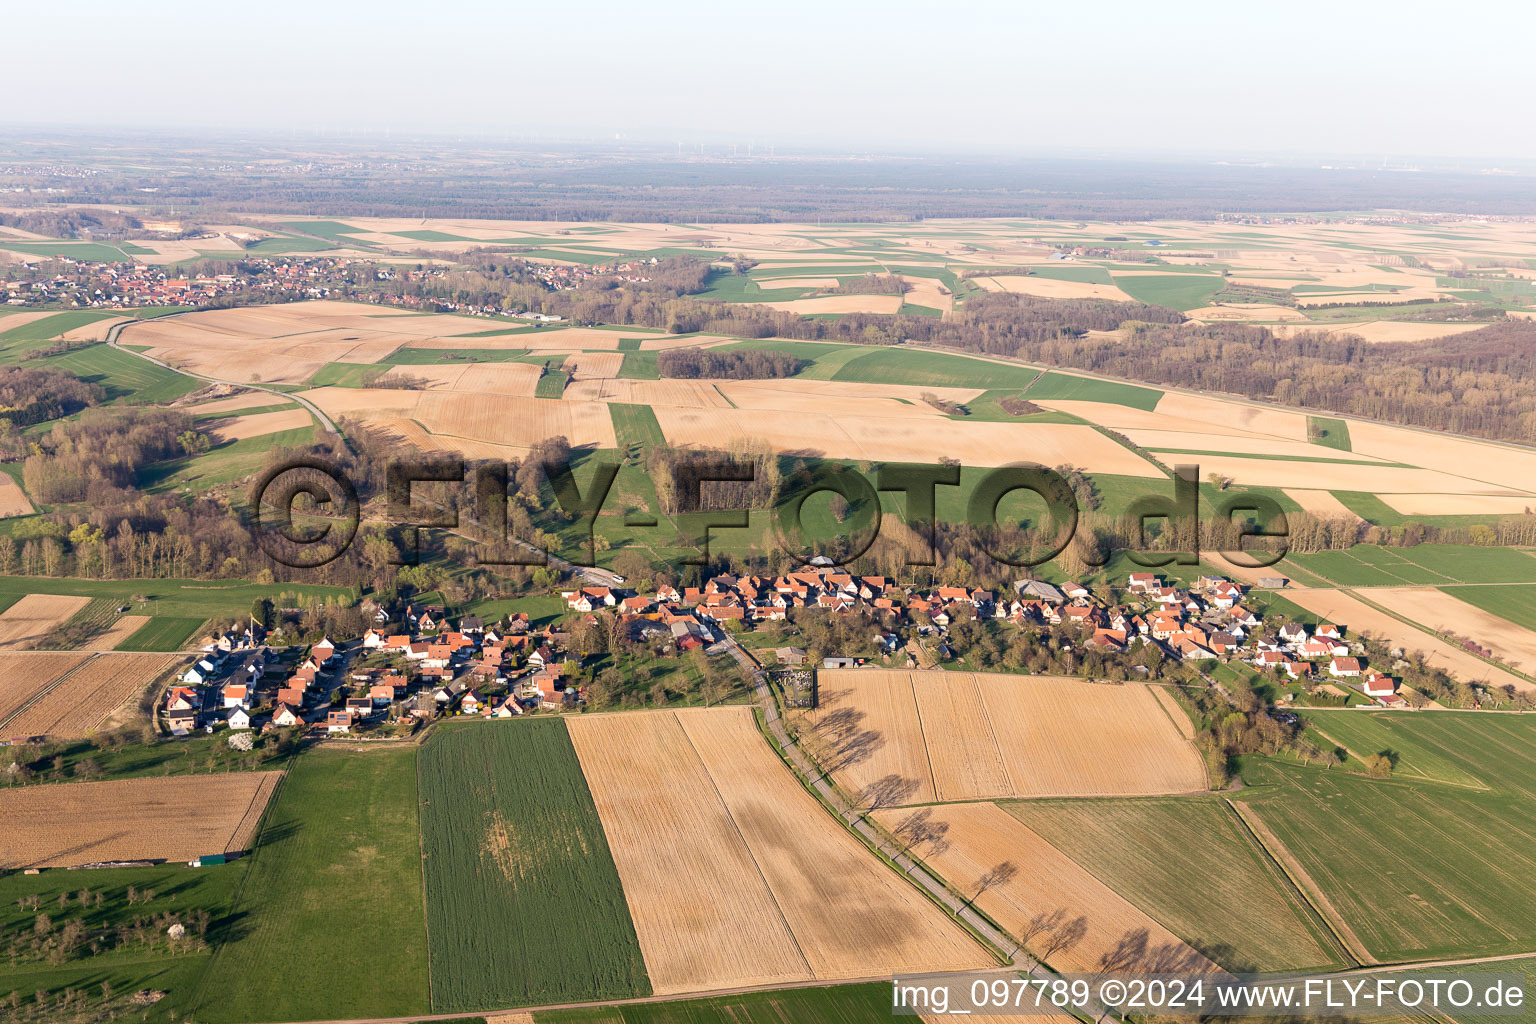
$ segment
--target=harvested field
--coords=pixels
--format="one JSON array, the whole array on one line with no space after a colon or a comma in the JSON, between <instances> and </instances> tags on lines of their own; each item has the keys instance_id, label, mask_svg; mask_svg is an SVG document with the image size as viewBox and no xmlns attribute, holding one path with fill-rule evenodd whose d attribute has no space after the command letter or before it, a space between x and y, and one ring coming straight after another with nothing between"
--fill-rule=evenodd
<instances>
[{"instance_id":1,"label":"harvested field","mask_svg":"<svg viewBox=\"0 0 1536 1024\"><path fill-rule=\"evenodd\" d=\"M903 400L914 403L922 403L926 394L942 400L962 404L972 401L984 392L979 388L890 384L873 384L854 381L825 380L797 377L782 379L756 380L722 380L713 382L736 403L744 405L753 401L749 396L755 392L792 394L837 403L850 399Z\"/></svg>"},{"instance_id":2,"label":"harvested field","mask_svg":"<svg viewBox=\"0 0 1536 1024\"><path fill-rule=\"evenodd\" d=\"M753 387L736 387L735 383L761 383L757 382L722 382L717 387L734 406L742 409L801 414L833 414L848 418L875 416L938 418L946 414L922 400L902 401L894 397L846 397L830 398L810 393L792 384L777 388ZM867 394L876 390L876 386L862 385Z\"/></svg>"},{"instance_id":3,"label":"harvested field","mask_svg":"<svg viewBox=\"0 0 1536 1024\"><path fill-rule=\"evenodd\" d=\"M932 823L948 827L943 851L919 848L917 852L955 889L968 897L976 894L982 876L999 864L1010 863L1018 870L1008 881L985 890L975 901L979 908L1017 938L1032 932L1031 919L1060 911L1065 928L1077 921L1081 938L1050 957L1050 965L1060 971L1098 971L1102 960L1139 932L1146 932L1146 955L1137 970L1213 970L1211 962L1096 878L1006 811L991 803L967 803L933 807ZM907 813L890 809L874 816L885 827L894 828ZM1037 956L1046 951L1048 935L1035 935L1027 945Z\"/></svg>"},{"instance_id":4,"label":"harvested field","mask_svg":"<svg viewBox=\"0 0 1536 1024\"><path fill-rule=\"evenodd\" d=\"M836 277L766 277L753 279L759 286L765 289L773 289L796 288L817 289L836 288L840 283Z\"/></svg>"},{"instance_id":5,"label":"harvested field","mask_svg":"<svg viewBox=\"0 0 1536 1024\"><path fill-rule=\"evenodd\" d=\"M94 656L69 673L7 723L7 729L15 735L44 735L56 738L73 738L86 735L118 708L139 694L147 685L181 659L177 654L107 653Z\"/></svg>"},{"instance_id":6,"label":"harvested field","mask_svg":"<svg viewBox=\"0 0 1536 1024\"><path fill-rule=\"evenodd\" d=\"M662 994L755 984L862 976L888 971L964 969L989 962L981 948L906 882L873 859L802 790L757 732L749 708L725 708L667 713L589 716L567 722L617 863L655 992Z\"/></svg>"},{"instance_id":7,"label":"harvested field","mask_svg":"<svg viewBox=\"0 0 1536 1024\"><path fill-rule=\"evenodd\" d=\"M901 275L900 279L907 285L908 289L903 298L906 303L947 311L952 309L954 296L941 282L933 278Z\"/></svg>"},{"instance_id":8,"label":"harvested field","mask_svg":"<svg viewBox=\"0 0 1536 1024\"><path fill-rule=\"evenodd\" d=\"M106 631L88 641L91 647L98 650L112 650L131 636L151 619L149 615L121 615Z\"/></svg>"},{"instance_id":9,"label":"harvested field","mask_svg":"<svg viewBox=\"0 0 1536 1024\"><path fill-rule=\"evenodd\" d=\"M961 969L986 964L989 960L979 946L900 875L875 862L861 844L833 822L818 802L801 788L759 733L749 707L679 713L678 718L769 885L799 947L818 978L866 976L886 964L896 971Z\"/></svg>"},{"instance_id":10,"label":"harvested field","mask_svg":"<svg viewBox=\"0 0 1536 1024\"><path fill-rule=\"evenodd\" d=\"M708 348L726 344L735 344L739 339L723 336L698 335L682 337L666 336L656 336L646 337L639 346L639 351L662 351L678 348L696 347L701 348Z\"/></svg>"},{"instance_id":11,"label":"harvested field","mask_svg":"<svg viewBox=\"0 0 1536 1024\"><path fill-rule=\"evenodd\" d=\"M1068 299L1079 298L1099 298L1130 302L1131 297L1115 285L1056 279L1030 275L1002 275L975 278L975 283L988 290L1010 292L1048 298Z\"/></svg>"},{"instance_id":12,"label":"harvested field","mask_svg":"<svg viewBox=\"0 0 1536 1024\"><path fill-rule=\"evenodd\" d=\"M834 295L820 297L754 304L803 315L861 313L893 314L898 311L904 300L902 296L892 295Z\"/></svg>"},{"instance_id":13,"label":"harvested field","mask_svg":"<svg viewBox=\"0 0 1536 1024\"><path fill-rule=\"evenodd\" d=\"M87 655L75 652L51 652L21 653L0 653L0 731L0 735L8 736L14 734L3 728L31 696L84 661Z\"/></svg>"},{"instance_id":14,"label":"harvested field","mask_svg":"<svg viewBox=\"0 0 1536 1024\"><path fill-rule=\"evenodd\" d=\"M119 324L130 323L134 321L134 317L110 317L105 319L97 320L66 331L60 336L63 340L72 341L89 341L100 342L105 341L111 329ZM5 323L0 321L0 329L4 329Z\"/></svg>"},{"instance_id":15,"label":"harvested field","mask_svg":"<svg viewBox=\"0 0 1536 1024\"><path fill-rule=\"evenodd\" d=\"M596 379L617 377L624 359L623 352L595 352L593 353L573 353L564 359L563 368L575 379Z\"/></svg>"},{"instance_id":16,"label":"harvested field","mask_svg":"<svg viewBox=\"0 0 1536 1024\"><path fill-rule=\"evenodd\" d=\"M1204 763L1188 739L1187 722L1165 714L1151 686L1096 684L1074 679L1014 675L860 669L819 671L820 708L797 714L812 750L855 794L879 779L895 774L915 786L901 804L1000 797L1155 795L1205 790Z\"/></svg>"},{"instance_id":17,"label":"harvested field","mask_svg":"<svg viewBox=\"0 0 1536 1024\"><path fill-rule=\"evenodd\" d=\"M689 408L729 408L730 404L713 381L669 379L605 379L577 380L570 383L564 393L563 401L596 401L655 406L673 406Z\"/></svg>"},{"instance_id":18,"label":"harvested field","mask_svg":"<svg viewBox=\"0 0 1536 1024\"><path fill-rule=\"evenodd\" d=\"M1163 474L1144 459L1090 427L1071 424L967 422L944 418L876 416L846 417L833 414L805 414L768 423L753 409L704 410L656 407L657 419L669 443L686 446L719 447L755 439L779 452L889 462L938 462L942 458L962 458L966 465L999 466L1025 460L1052 466L1070 462L1091 472L1162 479Z\"/></svg>"},{"instance_id":19,"label":"harvested field","mask_svg":"<svg viewBox=\"0 0 1536 1024\"><path fill-rule=\"evenodd\" d=\"M370 421L373 425L425 453L436 452L459 455L471 459L498 459L523 454L524 449L458 438L444 437L429 433L413 420L402 418L386 418Z\"/></svg>"},{"instance_id":20,"label":"harvested field","mask_svg":"<svg viewBox=\"0 0 1536 1024\"><path fill-rule=\"evenodd\" d=\"M1488 663L1427 633L1366 604L1350 593L1337 590L1288 588L1286 598L1327 621L1357 632L1369 632L1405 649L1424 651L1428 664L1444 670L1460 681L1485 681L1494 686L1513 685L1517 690L1536 691L1536 684Z\"/></svg>"},{"instance_id":21,"label":"harvested field","mask_svg":"<svg viewBox=\"0 0 1536 1024\"><path fill-rule=\"evenodd\" d=\"M477 363L465 367L454 388L459 391L528 397L532 397L541 373L541 368L535 364L519 363Z\"/></svg>"},{"instance_id":22,"label":"harvested field","mask_svg":"<svg viewBox=\"0 0 1536 1024\"><path fill-rule=\"evenodd\" d=\"M1186 311L1189 316L1207 323L1296 321L1310 323L1305 315L1298 310L1287 306L1264 304L1244 304L1240 305L1217 305L1197 308Z\"/></svg>"},{"instance_id":23,"label":"harvested field","mask_svg":"<svg viewBox=\"0 0 1536 1024\"><path fill-rule=\"evenodd\" d=\"M808 980L814 977L728 811L715 793L712 780L674 714L583 716L566 722L617 867L654 991L659 994Z\"/></svg>"},{"instance_id":24,"label":"harvested field","mask_svg":"<svg viewBox=\"0 0 1536 1024\"><path fill-rule=\"evenodd\" d=\"M432 433L519 447L529 447L549 437L563 436L574 446L617 447L610 415L605 404L572 402L496 395L470 396L440 392L422 393L414 418Z\"/></svg>"},{"instance_id":25,"label":"harvested field","mask_svg":"<svg viewBox=\"0 0 1536 1024\"><path fill-rule=\"evenodd\" d=\"M908 799L914 804L938 800L910 672L863 669L854 671L818 671L819 708L814 711L792 711L789 716L800 727L809 751L822 763L839 769L836 773L848 791L859 792L877 780L893 775L917 783L917 788ZM861 741L840 753L833 753L831 736L846 726L864 734Z\"/></svg>"},{"instance_id":26,"label":"harvested field","mask_svg":"<svg viewBox=\"0 0 1536 1024\"><path fill-rule=\"evenodd\" d=\"M456 392L379 389L319 388L302 393L330 415L352 415L388 428L397 428L396 419L413 420L433 435L438 448L464 448L464 442L525 449L549 437L564 435L573 446L616 447L609 410L603 403L548 400L505 395L468 395Z\"/></svg>"},{"instance_id":27,"label":"harvested field","mask_svg":"<svg viewBox=\"0 0 1536 1024\"><path fill-rule=\"evenodd\" d=\"M1360 517L1329 491L1310 489L1288 489L1283 492L1309 514L1324 519L1342 519L1354 522L1360 521Z\"/></svg>"},{"instance_id":28,"label":"harvested field","mask_svg":"<svg viewBox=\"0 0 1536 1024\"><path fill-rule=\"evenodd\" d=\"M1288 330L1292 332L1323 330L1332 335L1353 334L1369 342L1402 342L1419 341L1450 336L1485 327L1480 323L1439 323L1428 321L1369 321L1371 322L1334 325L1314 322L1296 324Z\"/></svg>"},{"instance_id":29,"label":"harvested field","mask_svg":"<svg viewBox=\"0 0 1536 1024\"><path fill-rule=\"evenodd\" d=\"M190 860L205 854L248 850L265 805L282 776L282 772L226 772L203 775L16 787L0 790L0 816L9 826L0 833L0 868L61 867L115 860Z\"/></svg>"},{"instance_id":30,"label":"harvested field","mask_svg":"<svg viewBox=\"0 0 1536 1024\"><path fill-rule=\"evenodd\" d=\"M1315 462L1280 459L1245 458L1221 454L1203 454L1189 457L1198 462L1202 478L1213 472L1229 476L1237 485L1305 489L1364 491L1380 493L1440 491L1450 493L1462 493L1487 489L1487 484L1428 469L1365 464L1358 462ZM1316 452L1325 452L1325 447L1314 446Z\"/></svg>"},{"instance_id":31,"label":"harvested field","mask_svg":"<svg viewBox=\"0 0 1536 1024\"><path fill-rule=\"evenodd\" d=\"M1444 591L1430 587L1374 587L1367 592L1371 601L1430 629L1469 638L1492 651L1499 659L1528 674L1536 673L1536 633L1517 624L1454 597L1456 590Z\"/></svg>"},{"instance_id":32,"label":"harvested field","mask_svg":"<svg viewBox=\"0 0 1536 1024\"><path fill-rule=\"evenodd\" d=\"M463 363L452 363L444 365L434 365L400 364L392 366L377 378L374 384L381 384L385 382L424 382L427 387L442 388L451 390L457 388L458 382L469 366ZM525 365L537 378L538 368L529 364L512 364L521 366Z\"/></svg>"},{"instance_id":33,"label":"harvested field","mask_svg":"<svg viewBox=\"0 0 1536 1024\"><path fill-rule=\"evenodd\" d=\"M1424 487L1411 489L1423 492L1516 492L1527 482L1536 481L1536 450L1459 438L1441 433L1351 419L1348 423L1352 451L1425 468L1462 478L1461 485L1454 487ZM1489 486L1471 487L1465 482L1470 479ZM1353 490L1372 490L1364 486L1347 488ZM1536 487L1536 482L1524 488Z\"/></svg>"},{"instance_id":34,"label":"harvested field","mask_svg":"<svg viewBox=\"0 0 1536 1024\"><path fill-rule=\"evenodd\" d=\"M188 411L196 414L231 413L246 409L277 405L285 401L284 397L265 391L250 391L237 395L186 407Z\"/></svg>"},{"instance_id":35,"label":"harvested field","mask_svg":"<svg viewBox=\"0 0 1536 1024\"><path fill-rule=\"evenodd\" d=\"M1151 687L1138 684L1113 685L1085 683L1079 680L1008 675L977 675L978 685L1017 796L1103 796L1167 794L1205 790L1207 783L1202 758L1160 707Z\"/></svg>"},{"instance_id":36,"label":"harvested field","mask_svg":"<svg viewBox=\"0 0 1536 1024\"><path fill-rule=\"evenodd\" d=\"M16 480L8 474L0 473L0 518L7 518L20 515L28 515L36 510Z\"/></svg>"},{"instance_id":37,"label":"harvested field","mask_svg":"<svg viewBox=\"0 0 1536 1024\"><path fill-rule=\"evenodd\" d=\"M1028 394L1030 401L1045 408L1070 414L1120 432L1132 430L1149 430L1198 434L1211 432L1212 420L1171 415L1120 404L1079 399L1066 399L1038 398ZM1228 436L1272 440L1277 436L1260 432L1233 429L1226 431Z\"/></svg>"},{"instance_id":38,"label":"harvested field","mask_svg":"<svg viewBox=\"0 0 1536 1024\"><path fill-rule=\"evenodd\" d=\"M309 412L303 408L295 407L271 412L237 416L220 420L208 425L208 432L218 442L235 441L309 426L314 422Z\"/></svg>"},{"instance_id":39,"label":"harvested field","mask_svg":"<svg viewBox=\"0 0 1536 1024\"><path fill-rule=\"evenodd\" d=\"M553 331L546 334L529 334L499 335L469 338L422 338L409 343L408 348L454 350L468 348L488 350L505 350L541 352L568 352L573 349L597 351L617 351L621 335L608 332L591 332L599 336L576 338L573 331Z\"/></svg>"},{"instance_id":40,"label":"harvested field","mask_svg":"<svg viewBox=\"0 0 1536 1024\"><path fill-rule=\"evenodd\" d=\"M58 626L66 621L90 602L90 597L43 594L27 594L0 614L0 650L24 649L36 645L42 645Z\"/></svg>"},{"instance_id":41,"label":"harvested field","mask_svg":"<svg viewBox=\"0 0 1536 1024\"><path fill-rule=\"evenodd\" d=\"M1234 454L1250 456L1272 456L1305 459L1330 456L1336 452L1308 442L1244 433L1214 432L1188 432L1171 430L1123 429L1123 433L1136 445L1154 451L1185 451ZM1372 457L1347 454L1341 457L1367 461Z\"/></svg>"},{"instance_id":42,"label":"harvested field","mask_svg":"<svg viewBox=\"0 0 1536 1024\"><path fill-rule=\"evenodd\" d=\"M1307 415L1252 403L1230 401L1197 395L1169 391L1165 393L1154 408L1156 413L1205 423L1208 431L1212 425L1220 424L1224 429L1233 429L1305 441L1307 437Z\"/></svg>"},{"instance_id":43,"label":"harvested field","mask_svg":"<svg viewBox=\"0 0 1536 1024\"><path fill-rule=\"evenodd\" d=\"M1009 796L1014 790L975 677L970 673L926 673L914 676L913 689L938 801L948 801Z\"/></svg>"},{"instance_id":44,"label":"harvested field","mask_svg":"<svg viewBox=\"0 0 1536 1024\"><path fill-rule=\"evenodd\" d=\"M443 365L431 365L405 364L392 366L378 378L378 382L411 381L424 381L429 388L491 394L532 397L541 373L541 367L530 363L459 363Z\"/></svg>"},{"instance_id":45,"label":"harvested field","mask_svg":"<svg viewBox=\"0 0 1536 1024\"><path fill-rule=\"evenodd\" d=\"M1389 494L1380 496L1382 501L1397 512L1410 516L1468 515L1520 515L1536 506L1536 496L1525 495L1464 494L1425 493L1421 494Z\"/></svg>"},{"instance_id":46,"label":"harvested field","mask_svg":"<svg viewBox=\"0 0 1536 1024\"><path fill-rule=\"evenodd\" d=\"M1149 689L1172 721L1181 736L1186 740L1193 741L1196 734L1194 725L1187 713L1166 686L1151 686Z\"/></svg>"}]
</instances>

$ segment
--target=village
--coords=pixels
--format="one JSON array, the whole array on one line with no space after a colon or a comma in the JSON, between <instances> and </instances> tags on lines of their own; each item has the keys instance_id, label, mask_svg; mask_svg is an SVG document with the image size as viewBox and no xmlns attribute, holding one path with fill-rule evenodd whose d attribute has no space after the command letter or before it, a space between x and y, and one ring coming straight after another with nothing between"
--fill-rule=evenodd
<instances>
[{"instance_id":1,"label":"village","mask_svg":"<svg viewBox=\"0 0 1536 1024\"><path fill-rule=\"evenodd\" d=\"M919 592L883 577L856 576L825 565L775 578L716 576L699 589L664 585L648 595L595 585L562 592L564 622L536 628L526 613L510 613L490 623L473 614L453 618L441 607L405 603L395 612L376 606L372 625L360 638L324 639L306 647L269 647L257 625L209 638L191 665L178 674L159 702L164 728L177 737L198 731L297 728L313 738L416 725L445 715L502 718L582 709L589 705L590 653L576 648L570 629L610 620L627 640L674 658L696 649L790 672L808 685L810 660L802 647L742 645L759 626L790 623L799 609L819 609L833 615L861 615L882 624L871 637L874 656L833 654L821 658L820 668L890 667L933 668L955 663L949 626L964 618L998 627L1035 627L1058 637L1064 647L1121 656L1148 645L1173 662L1202 668L1219 663L1246 664L1279 680L1320 685L1330 694L1358 693L1380 707L1404 707L1397 679L1366 666L1363 641L1347 638L1343 626L1286 622L1272 630L1243 600L1243 587L1220 576L1203 576L1190 588L1168 585L1157 573L1131 573L1120 590L1020 579L1010 595L946 585Z\"/></svg>"},{"instance_id":2,"label":"village","mask_svg":"<svg viewBox=\"0 0 1536 1024\"><path fill-rule=\"evenodd\" d=\"M355 258L307 255L231 255L226 258L201 261L210 265L231 264L232 271L186 276L184 266L82 260L67 256L31 257L0 271L0 305L23 308L132 309L182 305L197 307L314 299L341 299L473 316L507 316L536 323L560 323L562 316L492 303L420 297L392 289L382 293L366 286L368 282L397 282L400 287L446 277L450 268L425 257L420 265ZM654 257L602 265L530 263L528 271L550 291L572 290L591 279L613 275L632 283L647 282L646 268L660 262Z\"/></svg>"}]
</instances>

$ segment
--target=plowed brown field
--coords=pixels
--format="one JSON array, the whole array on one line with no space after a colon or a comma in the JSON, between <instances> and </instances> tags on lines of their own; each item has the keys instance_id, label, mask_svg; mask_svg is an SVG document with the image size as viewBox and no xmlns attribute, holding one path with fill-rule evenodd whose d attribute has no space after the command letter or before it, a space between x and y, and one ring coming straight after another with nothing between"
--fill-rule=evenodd
<instances>
[{"instance_id":1,"label":"plowed brown field","mask_svg":"<svg viewBox=\"0 0 1536 1024\"><path fill-rule=\"evenodd\" d=\"M261 813L283 773L279 772L230 772L205 775L25 786L0 790L0 819L8 824L0 833L0 868L60 867L115 860L189 860L201 855L244 851L250 847Z\"/></svg>"},{"instance_id":2,"label":"plowed brown field","mask_svg":"<svg viewBox=\"0 0 1536 1024\"><path fill-rule=\"evenodd\" d=\"M653 986L658 994L800 980L860 977L892 971L953 970L986 965L987 954L914 888L869 856L796 782L756 730L749 708L725 708L664 713L598 715L571 720L568 725L618 866Z\"/></svg>"}]
</instances>

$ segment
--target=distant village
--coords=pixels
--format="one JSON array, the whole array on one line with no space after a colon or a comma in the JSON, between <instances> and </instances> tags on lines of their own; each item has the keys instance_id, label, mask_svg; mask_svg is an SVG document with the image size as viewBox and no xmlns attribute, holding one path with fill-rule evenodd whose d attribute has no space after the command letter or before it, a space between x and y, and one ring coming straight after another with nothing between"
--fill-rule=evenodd
<instances>
[{"instance_id":1,"label":"distant village","mask_svg":"<svg viewBox=\"0 0 1536 1024\"><path fill-rule=\"evenodd\" d=\"M450 268L427 261L419 265L397 260L387 263L364 259L305 255L273 256L233 255L224 260L197 261L205 263L239 263L240 272L185 277L175 265L87 261L65 256L41 258L0 270L0 302L11 307L90 309L142 308L181 305L204 307L228 304L336 298L475 316L508 316L540 323L561 323L562 317L530 310L508 310L499 305L375 292L359 285L359 280L413 282L444 277ZM655 257L599 265L530 263L531 273L551 291L570 290L593 278L616 275L629 282L646 282L646 269L659 261Z\"/></svg>"},{"instance_id":2,"label":"distant village","mask_svg":"<svg viewBox=\"0 0 1536 1024\"><path fill-rule=\"evenodd\" d=\"M890 667L935 668L955 659L948 643L949 628L958 618L1059 630L1069 643L1115 655L1151 644L1167 658L1200 668L1203 663L1236 662L1298 682L1319 681L1345 695L1350 687L1381 706L1403 706L1397 680L1366 665L1362 642L1348 638L1341 626L1285 623L1272 630L1243 602L1244 588L1220 576L1203 576L1189 588L1168 585L1157 573L1132 573L1120 592L1124 601L1102 601L1084 584L1021 580L1006 594L948 586L920 592L883 577L852 575L833 567L816 567L774 578L717 576L698 589L663 586L651 595L589 585L561 593L568 613L595 625L599 614L614 615L632 639L659 645L674 655L698 649L720 654L735 646L733 638L766 623L787 620L796 609L818 608L837 615L862 615L885 624L872 637L877 656L826 656L820 668ZM503 718L580 709L589 703L584 658L558 624L536 629L525 612L489 621L472 614L453 618L441 607L404 603L394 610L374 606L365 635L338 643L326 638L306 648L271 648L256 624L209 638L195 659L166 690L160 706L164 727L175 736L226 726L233 730L296 728L313 737L336 736L452 715ZM797 670L808 665L803 648L776 647L773 665Z\"/></svg>"}]
</instances>

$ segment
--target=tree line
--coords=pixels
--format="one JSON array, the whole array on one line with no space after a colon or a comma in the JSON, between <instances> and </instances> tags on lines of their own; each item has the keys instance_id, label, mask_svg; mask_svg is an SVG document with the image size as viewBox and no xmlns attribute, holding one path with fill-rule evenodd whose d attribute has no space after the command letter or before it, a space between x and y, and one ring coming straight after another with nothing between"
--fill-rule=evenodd
<instances>
[{"instance_id":1,"label":"tree line","mask_svg":"<svg viewBox=\"0 0 1536 1024\"><path fill-rule=\"evenodd\" d=\"M807 365L805 361L784 353L761 350L738 350L726 351L697 348L681 348L661 352L658 356L658 371L662 377L690 379L708 378L715 379L762 379L791 377Z\"/></svg>"}]
</instances>

